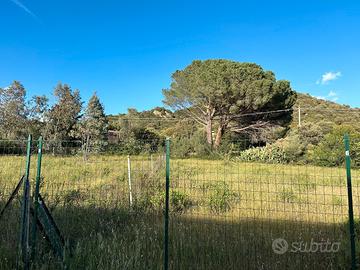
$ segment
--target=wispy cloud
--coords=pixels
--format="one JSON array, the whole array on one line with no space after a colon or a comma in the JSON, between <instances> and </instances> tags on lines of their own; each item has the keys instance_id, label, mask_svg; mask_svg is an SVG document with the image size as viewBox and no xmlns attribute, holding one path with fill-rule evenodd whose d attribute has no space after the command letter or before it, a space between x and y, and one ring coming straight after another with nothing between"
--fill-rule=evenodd
<instances>
[{"instance_id":1,"label":"wispy cloud","mask_svg":"<svg viewBox=\"0 0 360 270\"><path fill-rule=\"evenodd\" d=\"M9 0L11 1L20 8L30 15L34 18L38 20L39 18L30 10L22 3L18 0Z\"/></svg>"},{"instance_id":2,"label":"wispy cloud","mask_svg":"<svg viewBox=\"0 0 360 270\"><path fill-rule=\"evenodd\" d=\"M337 79L342 75L340 71L336 72L327 72L322 75L321 79L320 79L315 83L318 84L325 84L329 83L329 82Z\"/></svg>"},{"instance_id":3,"label":"wispy cloud","mask_svg":"<svg viewBox=\"0 0 360 270\"><path fill-rule=\"evenodd\" d=\"M335 102L339 99L339 98L338 94L334 91L332 90L327 94L329 95L323 96L315 96L315 98L325 100L327 100Z\"/></svg>"},{"instance_id":4,"label":"wispy cloud","mask_svg":"<svg viewBox=\"0 0 360 270\"><path fill-rule=\"evenodd\" d=\"M328 97L336 97L337 95L338 94L334 91L330 91L328 95Z\"/></svg>"},{"instance_id":5,"label":"wispy cloud","mask_svg":"<svg viewBox=\"0 0 360 270\"><path fill-rule=\"evenodd\" d=\"M331 90L328 94L327 97L327 99L332 100L330 101L336 102L339 98L338 94L334 91Z\"/></svg>"}]
</instances>

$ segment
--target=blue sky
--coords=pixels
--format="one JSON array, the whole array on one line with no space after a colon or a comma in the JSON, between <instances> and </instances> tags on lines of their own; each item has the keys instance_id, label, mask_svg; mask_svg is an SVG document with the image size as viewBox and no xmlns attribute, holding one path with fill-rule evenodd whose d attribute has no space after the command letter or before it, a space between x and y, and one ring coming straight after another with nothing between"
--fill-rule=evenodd
<instances>
[{"instance_id":1,"label":"blue sky","mask_svg":"<svg viewBox=\"0 0 360 270\"><path fill-rule=\"evenodd\" d=\"M254 62L275 73L278 79L288 79L295 90L360 108L360 70L357 66L360 62L360 1L288 1L186 1L125 1L109 0L105 1L91 0L0 0L0 87L5 87L15 80L21 81L28 91L28 95L51 94L55 85L60 81L80 90L84 101L96 90L106 108L107 113L125 112L129 106L141 110L163 105L161 90L169 86L172 72L183 68L195 59L223 58L244 62Z\"/></svg>"}]
</instances>

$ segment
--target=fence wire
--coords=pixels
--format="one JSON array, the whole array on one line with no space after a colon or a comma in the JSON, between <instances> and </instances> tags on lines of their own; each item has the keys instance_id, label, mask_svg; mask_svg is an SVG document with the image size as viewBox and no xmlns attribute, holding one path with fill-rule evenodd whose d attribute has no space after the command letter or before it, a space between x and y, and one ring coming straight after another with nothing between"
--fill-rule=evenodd
<instances>
[{"instance_id":1,"label":"fence wire","mask_svg":"<svg viewBox=\"0 0 360 270\"><path fill-rule=\"evenodd\" d=\"M348 218L348 200L344 159L337 156L319 157L315 163L278 163L270 157L248 160L238 153L232 156L204 158L180 158L172 154L170 160L170 213L169 236L169 269L344 269L350 266L350 242ZM86 153L79 142L45 142L40 193L44 199L65 240L69 251L65 264L71 269L163 269L164 254L165 164L165 143L154 149L152 141L144 141L133 155L122 154ZM2 209L25 170L26 141L1 141L0 146L0 209ZM0 219L0 269L13 269L17 267L20 223L21 192ZM54 269L61 268L62 264L53 253L50 246L39 232L36 258L33 262L33 269L47 268ZM352 168L352 177L354 210L356 221L359 216L359 170ZM35 141L32 146L32 163L30 175L33 187L36 170L37 147ZM333 158L340 163L330 167L316 165ZM346 155L340 138L334 146L334 153L340 147L343 151L338 155ZM249 145L243 140L236 145ZM352 140L351 145L360 143ZM356 232L360 228L356 222Z\"/></svg>"}]
</instances>

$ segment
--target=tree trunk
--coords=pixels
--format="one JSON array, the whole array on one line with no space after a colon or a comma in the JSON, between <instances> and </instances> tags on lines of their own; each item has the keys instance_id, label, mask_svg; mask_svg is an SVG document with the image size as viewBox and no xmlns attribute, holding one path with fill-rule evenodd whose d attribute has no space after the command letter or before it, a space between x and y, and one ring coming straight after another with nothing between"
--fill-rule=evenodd
<instances>
[{"instance_id":1,"label":"tree trunk","mask_svg":"<svg viewBox=\"0 0 360 270\"><path fill-rule=\"evenodd\" d=\"M222 124L220 124L218 128L215 140L215 148L218 148L220 146L223 134L224 134L226 127L226 125Z\"/></svg>"},{"instance_id":2,"label":"tree trunk","mask_svg":"<svg viewBox=\"0 0 360 270\"><path fill-rule=\"evenodd\" d=\"M85 141L85 143L83 143L83 157L84 161L87 161L88 157L89 147L89 139L90 139L88 135L87 134Z\"/></svg>"},{"instance_id":3,"label":"tree trunk","mask_svg":"<svg viewBox=\"0 0 360 270\"><path fill-rule=\"evenodd\" d=\"M212 146L213 145L212 134L212 120L210 117L207 121L206 130L207 143Z\"/></svg>"}]
</instances>

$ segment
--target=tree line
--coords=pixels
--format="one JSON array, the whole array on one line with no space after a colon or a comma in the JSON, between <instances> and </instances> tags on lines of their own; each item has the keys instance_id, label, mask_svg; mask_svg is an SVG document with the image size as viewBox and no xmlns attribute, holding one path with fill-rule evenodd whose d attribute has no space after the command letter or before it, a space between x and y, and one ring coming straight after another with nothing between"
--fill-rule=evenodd
<instances>
[{"instance_id":1,"label":"tree line","mask_svg":"<svg viewBox=\"0 0 360 270\"><path fill-rule=\"evenodd\" d=\"M259 65L251 63L243 63L221 59L218 60L194 61L184 69L173 72L170 88L163 90L164 104L173 110L168 111L169 115L177 112L191 119L198 125L204 129L207 147L214 149L219 148L226 133L246 134L253 137L258 136L269 130L286 130L291 120L291 112L287 111L292 107L296 99L296 92L292 90L288 81L276 80L273 72L264 70ZM106 146L108 135L108 123L103 106L95 93L89 101L85 109L78 90L72 90L69 85L59 83L55 88L53 95L56 101L51 107L46 96L35 96L27 101L25 88L20 82L14 81L10 86L0 90L0 137L7 139L14 139L23 138L29 133L39 137L40 133L46 140L55 142L80 140L85 148L90 148L100 150ZM133 134L143 139L155 139L154 133L141 129L136 130L132 129ZM276 110L282 111L275 114L255 114L258 112ZM124 126L116 129L119 134L128 124L124 122ZM239 119L238 115L245 113L250 116ZM129 115L134 114L129 109Z\"/></svg>"},{"instance_id":2,"label":"tree line","mask_svg":"<svg viewBox=\"0 0 360 270\"><path fill-rule=\"evenodd\" d=\"M70 143L76 141L80 141L85 150L99 151L105 147L107 143L108 125L107 118L104 111L104 107L101 103L96 93L92 95L85 108L80 96L80 91L72 89L69 85L60 83L55 87L53 94L55 102L51 107L49 104L49 98L45 96L34 96L28 99L26 95L26 91L23 85L19 81L15 81L9 86L4 88L0 88L0 139L17 140L26 138L27 134L31 134L35 137L43 136L51 144L54 151L60 150L63 146L64 142Z\"/></svg>"},{"instance_id":3,"label":"tree line","mask_svg":"<svg viewBox=\"0 0 360 270\"><path fill-rule=\"evenodd\" d=\"M275 74L254 63L244 63L220 59L215 60L195 61L183 69L174 71L169 88L163 90L164 106L140 112L130 107L127 113L105 116L104 107L95 92L86 105L82 102L79 90L73 90L69 85L59 83L55 88L53 94L55 103L50 105L48 97L39 95L27 99L25 87L19 82L15 81L8 87L0 89L0 139L24 139L30 133L36 137L43 135L54 152L60 152L75 145L81 147L84 153L105 151L109 153L134 154L162 151L166 137L172 137L172 154L182 157L198 156L205 157L223 155L231 155L248 161L264 159L274 162L305 162L310 160L321 165L327 164L332 165L342 163L341 155L329 155L342 152L341 133L350 133L355 140L360 132L359 124L360 118L360 111L334 103L316 99L310 96L295 92L288 81L276 79ZM297 110L293 110L293 106L312 109L303 112L301 128L293 119L297 114ZM334 161L330 164L328 156L333 156ZM360 144L356 144L354 148L360 149Z\"/></svg>"}]
</instances>

